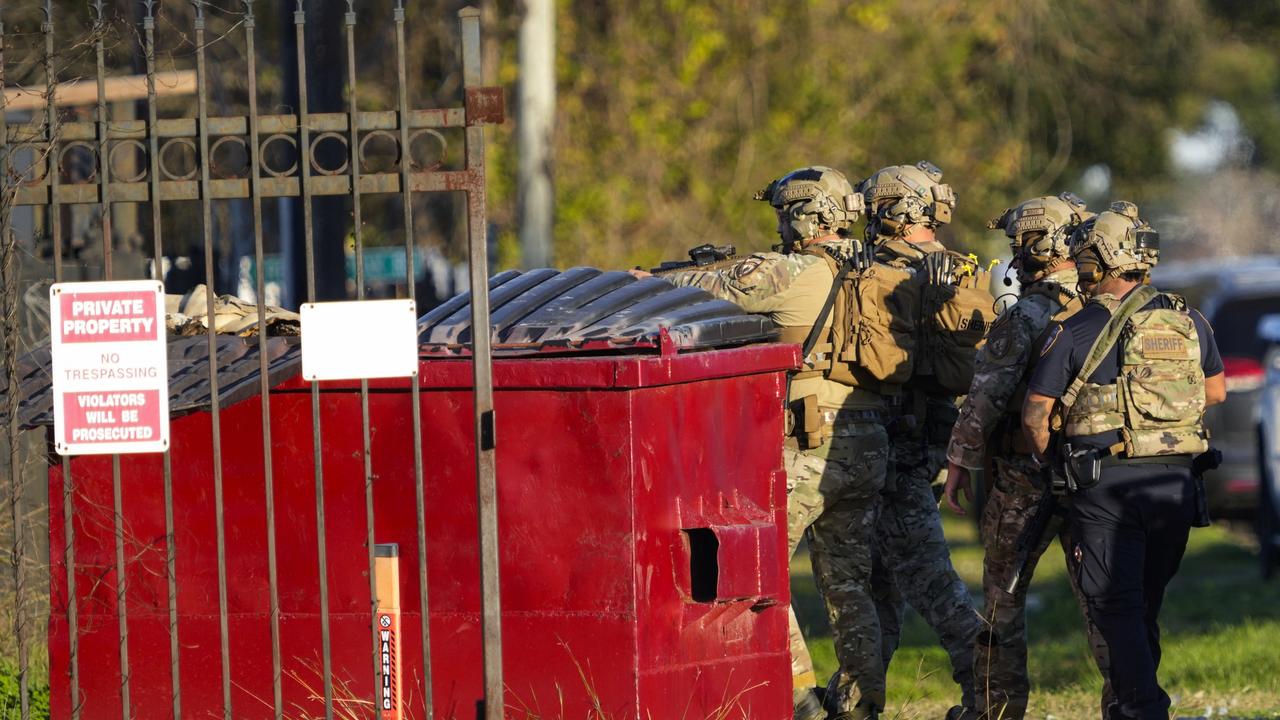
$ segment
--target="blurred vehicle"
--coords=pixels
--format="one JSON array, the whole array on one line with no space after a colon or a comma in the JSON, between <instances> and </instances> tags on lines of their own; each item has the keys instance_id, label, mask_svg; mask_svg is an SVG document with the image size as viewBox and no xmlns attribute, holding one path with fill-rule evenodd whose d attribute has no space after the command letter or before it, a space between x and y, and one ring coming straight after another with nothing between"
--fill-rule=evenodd
<instances>
[{"instance_id":1,"label":"blurred vehicle","mask_svg":"<svg viewBox=\"0 0 1280 720\"><path fill-rule=\"evenodd\" d=\"M1258 458L1260 479L1255 527L1259 545L1262 576L1265 580L1272 577L1280 564L1280 314L1265 315L1259 324L1258 335L1269 345L1264 360L1266 378L1260 401L1258 430Z\"/></svg>"},{"instance_id":2,"label":"blurred vehicle","mask_svg":"<svg viewBox=\"0 0 1280 720\"><path fill-rule=\"evenodd\" d=\"M1248 519L1253 517L1259 498L1258 427L1259 405L1266 376L1264 362L1269 345L1258 333L1260 320L1266 315L1280 312L1280 256L1252 256L1185 263L1167 263L1156 267L1152 274L1152 283L1162 290L1182 295L1203 313L1214 329L1215 339L1223 359L1227 391L1227 400L1206 410L1205 422L1211 433L1211 444L1223 452L1223 465L1205 475L1211 515L1216 518Z\"/></svg>"}]
</instances>

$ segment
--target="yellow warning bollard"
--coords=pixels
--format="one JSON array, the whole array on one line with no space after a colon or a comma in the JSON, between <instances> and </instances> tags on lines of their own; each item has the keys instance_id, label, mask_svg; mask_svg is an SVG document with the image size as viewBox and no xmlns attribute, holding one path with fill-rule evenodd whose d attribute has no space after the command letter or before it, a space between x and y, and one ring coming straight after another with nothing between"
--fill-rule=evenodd
<instances>
[{"instance_id":1,"label":"yellow warning bollard","mask_svg":"<svg viewBox=\"0 0 1280 720\"><path fill-rule=\"evenodd\" d=\"M377 592L377 607L376 618L380 649L381 673L381 686L377 693L380 720L401 720L401 663L399 650L400 608L398 544L377 544L375 548L375 576Z\"/></svg>"}]
</instances>

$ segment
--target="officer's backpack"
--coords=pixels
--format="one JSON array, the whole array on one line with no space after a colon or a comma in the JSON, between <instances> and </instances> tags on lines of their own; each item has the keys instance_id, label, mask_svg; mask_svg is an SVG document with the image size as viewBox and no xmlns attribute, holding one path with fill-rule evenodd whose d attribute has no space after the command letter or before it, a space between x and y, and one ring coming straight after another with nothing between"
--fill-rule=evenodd
<instances>
[{"instance_id":1,"label":"officer's backpack","mask_svg":"<svg viewBox=\"0 0 1280 720\"><path fill-rule=\"evenodd\" d=\"M984 342L988 330L996 318L995 299L989 291L990 273L979 266L975 258L948 251L928 253L921 270L916 271L915 280L921 286L920 315L914 372L909 384L930 392L947 395L963 395L967 393L973 378L976 352Z\"/></svg>"},{"instance_id":2,"label":"officer's backpack","mask_svg":"<svg viewBox=\"0 0 1280 720\"><path fill-rule=\"evenodd\" d=\"M974 358L994 317L994 299L986 288L991 276L970 257L947 251L927 253L921 268L915 272L881 263L863 262L851 272L842 273L836 260L820 249L812 253L823 258L841 283L833 298L831 327L819 345L826 353L805 368L809 372L820 372L831 381L886 394L908 383L941 394L959 395L967 392L973 375Z\"/></svg>"},{"instance_id":3,"label":"officer's backpack","mask_svg":"<svg viewBox=\"0 0 1280 720\"><path fill-rule=\"evenodd\" d=\"M837 261L822 250L811 253L823 257L840 284L835 290L830 309L832 320L830 331L823 331L818 347L825 351L820 358L811 358L814 364L805 366L807 372L820 373L831 381L880 393L905 383L912 375L917 346L922 287L909 272L881 264L867 264L863 258L861 264L843 273ZM820 323L825 321L825 311L819 318Z\"/></svg>"}]
</instances>

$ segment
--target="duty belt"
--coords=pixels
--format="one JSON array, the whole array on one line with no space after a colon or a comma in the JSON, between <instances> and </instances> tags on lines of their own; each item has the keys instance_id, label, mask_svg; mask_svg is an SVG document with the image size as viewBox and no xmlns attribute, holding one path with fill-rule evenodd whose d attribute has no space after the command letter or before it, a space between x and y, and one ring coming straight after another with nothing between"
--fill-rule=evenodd
<instances>
[{"instance_id":1,"label":"duty belt","mask_svg":"<svg viewBox=\"0 0 1280 720\"><path fill-rule=\"evenodd\" d=\"M1156 456L1137 458L1129 458L1122 455L1112 455L1101 458L1101 467L1105 468L1128 465L1151 464L1158 464L1182 467L1191 467L1193 463L1193 456L1189 454L1178 454L1176 455Z\"/></svg>"},{"instance_id":2,"label":"duty belt","mask_svg":"<svg viewBox=\"0 0 1280 720\"><path fill-rule=\"evenodd\" d=\"M1073 492L1077 489L1088 489L1096 485L1101 479L1101 470L1105 468L1149 464L1158 464L1192 468L1195 458L1189 454L1177 454L1131 458L1123 455L1125 444L1120 442L1104 448L1085 447L1073 448L1069 441L1063 446L1063 470L1068 490Z\"/></svg>"},{"instance_id":3,"label":"duty belt","mask_svg":"<svg viewBox=\"0 0 1280 720\"><path fill-rule=\"evenodd\" d=\"M834 425L838 419L842 422L863 422L882 423L884 419L884 414L881 410L873 409L852 410L844 409L821 409L821 418L824 425Z\"/></svg>"}]
</instances>

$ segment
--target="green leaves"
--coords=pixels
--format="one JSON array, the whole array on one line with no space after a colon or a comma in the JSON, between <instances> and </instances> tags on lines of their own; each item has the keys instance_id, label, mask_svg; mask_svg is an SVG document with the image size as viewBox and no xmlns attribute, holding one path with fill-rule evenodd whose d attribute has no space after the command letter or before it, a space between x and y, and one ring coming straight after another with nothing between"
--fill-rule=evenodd
<instances>
[{"instance_id":1,"label":"green leaves","mask_svg":"<svg viewBox=\"0 0 1280 720\"><path fill-rule=\"evenodd\" d=\"M682 255L685 248L703 242L733 242L746 252L773 244L773 214L749 195L769 180L795 167L816 163L832 165L856 180L885 165L928 159L942 167L959 197L956 222L945 231L957 248L995 255L1005 244L999 234L982 230L992 214L1023 198L1073 189L1083 169L1099 162L1111 168L1117 192L1142 202L1168 190L1168 130L1197 126L1203 106L1214 97L1233 102L1266 162L1280 164L1280 67L1271 48L1280 36L1280 13L1241 14L1238 4L1195 0L1118 4L1103 0L866 0L855 3L694 0L630 3L617 0L560 0L558 19L560 98L556 141L557 255L561 262L620 267ZM504 184L494 209L498 222L513 221L513 191Z\"/></svg>"}]
</instances>

